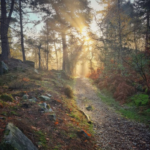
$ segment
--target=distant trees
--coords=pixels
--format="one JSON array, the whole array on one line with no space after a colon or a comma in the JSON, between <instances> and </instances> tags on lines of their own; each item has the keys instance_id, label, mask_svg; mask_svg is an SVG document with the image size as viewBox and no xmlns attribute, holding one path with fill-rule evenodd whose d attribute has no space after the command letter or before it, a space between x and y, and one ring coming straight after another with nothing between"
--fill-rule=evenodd
<instances>
[{"instance_id":1,"label":"distant trees","mask_svg":"<svg viewBox=\"0 0 150 150\"><path fill-rule=\"evenodd\" d=\"M143 33L144 31L145 37L145 47L146 51L149 51L150 49L150 1L148 0L136 0L135 3L135 10L138 16L139 18L140 16L141 21L143 21L145 25L145 28L143 25L144 30Z\"/></svg>"},{"instance_id":2,"label":"distant trees","mask_svg":"<svg viewBox=\"0 0 150 150\"><path fill-rule=\"evenodd\" d=\"M51 28L57 32L60 33L62 41L63 57L63 62L62 67L64 71L68 72L69 70L68 66L69 64L69 59L67 41L66 37L70 34L69 32L73 29L77 30L78 31L84 26L88 25L88 24L90 20L90 9L88 6L89 2L86 0L76 0L78 1L63 0L55 1L57 0L52 0L51 3L52 7L54 11L52 18L49 18L51 21L53 17L53 23L52 21L50 24ZM41 3L43 3L42 1Z\"/></svg>"}]
</instances>

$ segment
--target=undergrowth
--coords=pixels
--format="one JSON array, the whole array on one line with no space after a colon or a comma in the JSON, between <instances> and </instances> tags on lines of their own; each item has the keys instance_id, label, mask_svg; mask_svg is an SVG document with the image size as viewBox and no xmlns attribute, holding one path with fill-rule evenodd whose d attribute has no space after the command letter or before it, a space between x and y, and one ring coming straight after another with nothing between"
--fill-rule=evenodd
<instances>
[{"instance_id":1,"label":"undergrowth","mask_svg":"<svg viewBox=\"0 0 150 150\"><path fill-rule=\"evenodd\" d=\"M147 115L144 113L140 113L140 111L137 106L136 108L135 106L132 102L132 106L131 103L127 103L126 105L121 106L119 102L118 102L114 99L112 94L105 89L104 90L98 91L98 95L101 99L102 101L115 109L116 111L117 112L123 116L124 117L128 119L131 119L142 123L146 123L146 125L149 121L149 115ZM148 109L147 111L149 112Z\"/></svg>"}]
</instances>

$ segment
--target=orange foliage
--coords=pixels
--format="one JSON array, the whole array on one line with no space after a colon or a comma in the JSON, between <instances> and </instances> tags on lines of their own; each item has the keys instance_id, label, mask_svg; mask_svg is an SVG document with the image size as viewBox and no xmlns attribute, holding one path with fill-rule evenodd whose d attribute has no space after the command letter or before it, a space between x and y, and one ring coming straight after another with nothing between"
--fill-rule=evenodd
<instances>
[{"instance_id":1,"label":"orange foliage","mask_svg":"<svg viewBox=\"0 0 150 150\"><path fill-rule=\"evenodd\" d=\"M83 131L90 137L92 135L87 132L87 131L83 129Z\"/></svg>"},{"instance_id":2,"label":"orange foliage","mask_svg":"<svg viewBox=\"0 0 150 150\"><path fill-rule=\"evenodd\" d=\"M55 125L58 125L60 123L57 121L56 120Z\"/></svg>"},{"instance_id":3,"label":"orange foliage","mask_svg":"<svg viewBox=\"0 0 150 150\"><path fill-rule=\"evenodd\" d=\"M104 67L100 67L102 68L96 68L98 69L91 71L93 72L86 76L92 79L98 79L100 75L100 73L101 75L104 69Z\"/></svg>"},{"instance_id":4,"label":"orange foliage","mask_svg":"<svg viewBox=\"0 0 150 150\"><path fill-rule=\"evenodd\" d=\"M3 108L3 104L1 102L0 104L0 108Z\"/></svg>"},{"instance_id":5,"label":"orange foliage","mask_svg":"<svg viewBox=\"0 0 150 150\"><path fill-rule=\"evenodd\" d=\"M22 80L26 82L29 82L31 80L28 78L23 78Z\"/></svg>"},{"instance_id":6,"label":"orange foliage","mask_svg":"<svg viewBox=\"0 0 150 150\"><path fill-rule=\"evenodd\" d=\"M121 101L120 100L123 102L125 102L125 101L127 98L129 96L133 94L134 94L135 90L135 88L129 85L125 82L120 82L122 83L119 83L114 94L114 96L116 99L117 100Z\"/></svg>"}]
</instances>

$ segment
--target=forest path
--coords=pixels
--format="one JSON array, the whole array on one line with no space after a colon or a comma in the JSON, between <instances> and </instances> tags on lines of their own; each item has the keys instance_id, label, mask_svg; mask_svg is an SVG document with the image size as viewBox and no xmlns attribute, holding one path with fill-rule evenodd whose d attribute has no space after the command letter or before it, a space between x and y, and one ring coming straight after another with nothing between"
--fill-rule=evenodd
<instances>
[{"instance_id":1,"label":"forest path","mask_svg":"<svg viewBox=\"0 0 150 150\"><path fill-rule=\"evenodd\" d=\"M150 150L150 132L146 127L145 125L128 120L124 118L120 115L116 113L114 109L111 108L101 101L101 100L97 95L95 87L91 84L89 80L85 78L77 78L75 88L77 100L77 104L80 110L82 110L85 114L89 116L91 120L94 123L95 135L100 150ZM87 111L86 107L88 106L93 106L93 110L91 111Z\"/></svg>"}]
</instances>

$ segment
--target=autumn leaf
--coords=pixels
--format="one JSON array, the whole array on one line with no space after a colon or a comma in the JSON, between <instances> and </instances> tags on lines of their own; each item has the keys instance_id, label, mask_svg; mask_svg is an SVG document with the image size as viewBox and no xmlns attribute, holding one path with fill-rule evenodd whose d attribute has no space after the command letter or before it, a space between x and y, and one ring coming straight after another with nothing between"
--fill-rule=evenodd
<instances>
[{"instance_id":1,"label":"autumn leaf","mask_svg":"<svg viewBox=\"0 0 150 150\"><path fill-rule=\"evenodd\" d=\"M58 125L60 123L57 121L56 120L55 125Z\"/></svg>"},{"instance_id":2,"label":"autumn leaf","mask_svg":"<svg viewBox=\"0 0 150 150\"><path fill-rule=\"evenodd\" d=\"M31 80L28 78L23 78L22 80L26 82L29 82Z\"/></svg>"},{"instance_id":3,"label":"autumn leaf","mask_svg":"<svg viewBox=\"0 0 150 150\"><path fill-rule=\"evenodd\" d=\"M1 102L0 104L0 108L3 108L3 104Z\"/></svg>"}]
</instances>

